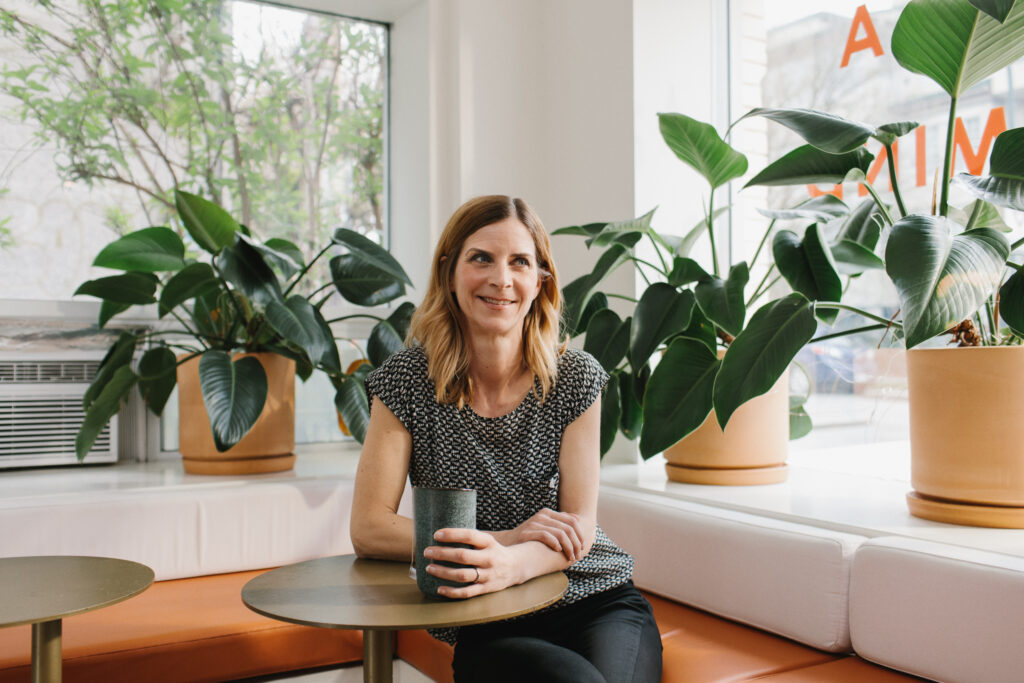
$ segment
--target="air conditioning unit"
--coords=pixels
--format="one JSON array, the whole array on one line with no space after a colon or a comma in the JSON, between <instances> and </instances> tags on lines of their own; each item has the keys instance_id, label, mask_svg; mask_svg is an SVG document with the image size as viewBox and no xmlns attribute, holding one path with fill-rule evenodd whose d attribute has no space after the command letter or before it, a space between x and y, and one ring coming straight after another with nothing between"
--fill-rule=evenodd
<instances>
[{"instance_id":1,"label":"air conditioning unit","mask_svg":"<svg viewBox=\"0 0 1024 683\"><path fill-rule=\"evenodd\" d=\"M36 354L16 352L0 353L0 469L5 468L76 464L75 438L85 416L82 404L83 395L95 376L103 353L89 355L79 352ZM118 417L116 416L100 434L84 463L116 462L118 453Z\"/></svg>"}]
</instances>

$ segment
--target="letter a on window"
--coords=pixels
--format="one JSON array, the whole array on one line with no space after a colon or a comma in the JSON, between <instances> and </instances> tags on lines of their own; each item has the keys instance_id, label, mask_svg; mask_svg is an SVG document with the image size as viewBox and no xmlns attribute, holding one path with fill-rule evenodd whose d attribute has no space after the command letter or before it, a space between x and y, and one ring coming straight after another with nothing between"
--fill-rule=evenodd
<instances>
[{"instance_id":1,"label":"letter a on window","mask_svg":"<svg viewBox=\"0 0 1024 683\"><path fill-rule=\"evenodd\" d=\"M865 49L871 49L876 57L883 55L883 49L872 21L865 5L861 5L857 9L853 19L841 62L840 68L848 66L852 54ZM857 38L861 28L863 28L864 38Z\"/></svg>"}]
</instances>

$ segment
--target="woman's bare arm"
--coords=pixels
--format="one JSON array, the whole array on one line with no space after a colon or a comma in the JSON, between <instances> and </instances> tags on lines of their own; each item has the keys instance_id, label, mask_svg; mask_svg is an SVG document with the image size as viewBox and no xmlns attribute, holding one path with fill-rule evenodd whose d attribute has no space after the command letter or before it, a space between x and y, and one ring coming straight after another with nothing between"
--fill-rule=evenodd
<instances>
[{"instance_id":1,"label":"woman's bare arm","mask_svg":"<svg viewBox=\"0 0 1024 683\"><path fill-rule=\"evenodd\" d=\"M408 473L411 451L411 435L392 411L377 398L373 396L369 424L358 464L350 522L350 532L355 552L359 557L405 561L411 561L413 546L413 520L397 514Z\"/></svg>"}]
</instances>

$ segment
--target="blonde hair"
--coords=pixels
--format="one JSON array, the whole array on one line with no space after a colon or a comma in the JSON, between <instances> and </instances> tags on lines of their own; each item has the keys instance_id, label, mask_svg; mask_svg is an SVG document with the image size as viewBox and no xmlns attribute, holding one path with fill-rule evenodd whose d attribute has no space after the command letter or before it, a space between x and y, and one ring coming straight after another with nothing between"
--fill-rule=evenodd
<instances>
[{"instance_id":1,"label":"blonde hair","mask_svg":"<svg viewBox=\"0 0 1024 683\"><path fill-rule=\"evenodd\" d=\"M428 375L435 385L436 399L439 403L454 403L460 409L473 398L473 388L469 373L469 348L460 322L459 309L451 289L456 264L467 238L481 228L512 217L518 219L530 233L536 249L541 288L523 323L523 360L540 385L539 401L545 400L554 384L559 356L566 346L558 339L562 303L548 235L540 219L524 200L503 195L490 195L472 198L457 209L443 230L432 261L429 285L423 301L413 316L406 342L421 344L428 358Z\"/></svg>"}]
</instances>

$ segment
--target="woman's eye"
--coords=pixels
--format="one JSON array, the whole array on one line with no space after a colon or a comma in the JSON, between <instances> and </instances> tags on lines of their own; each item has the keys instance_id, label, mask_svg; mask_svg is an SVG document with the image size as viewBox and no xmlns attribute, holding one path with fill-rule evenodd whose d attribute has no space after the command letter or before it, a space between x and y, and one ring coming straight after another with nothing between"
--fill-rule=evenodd
<instances>
[{"instance_id":1,"label":"woman's eye","mask_svg":"<svg viewBox=\"0 0 1024 683\"><path fill-rule=\"evenodd\" d=\"M521 257L514 259L513 264L520 267L529 267L530 263L528 259Z\"/></svg>"},{"instance_id":2,"label":"woman's eye","mask_svg":"<svg viewBox=\"0 0 1024 683\"><path fill-rule=\"evenodd\" d=\"M490 258L486 254L478 253L470 257L470 261L480 263L486 263L490 262Z\"/></svg>"}]
</instances>

